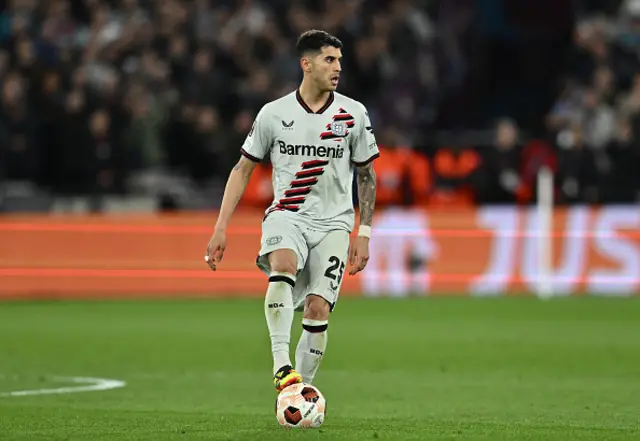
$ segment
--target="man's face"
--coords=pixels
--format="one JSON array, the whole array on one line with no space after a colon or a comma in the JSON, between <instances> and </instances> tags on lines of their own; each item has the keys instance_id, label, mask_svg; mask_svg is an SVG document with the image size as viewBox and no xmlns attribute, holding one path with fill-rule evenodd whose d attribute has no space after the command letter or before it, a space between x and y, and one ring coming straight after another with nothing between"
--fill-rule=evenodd
<instances>
[{"instance_id":1,"label":"man's face","mask_svg":"<svg viewBox=\"0 0 640 441\"><path fill-rule=\"evenodd\" d=\"M514 147L517 140L517 133L516 128L511 124L506 122L502 122L498 125L497 132L497 144L499 148L504 149L510 149Z\"/></svg>"},{"instance_id":2,"label":"man's face","mask_svg":"<svg viewBox=\"0 0 640 441\"><path fill-rule=\"evenodd\" d=\"M322 48L321 52L309 58L309 72L313 80L322 91L335 91L338 85L341 68L341 64L342 54L340 49L330 46L326 46Z\"/></svg>"}]
</instances>

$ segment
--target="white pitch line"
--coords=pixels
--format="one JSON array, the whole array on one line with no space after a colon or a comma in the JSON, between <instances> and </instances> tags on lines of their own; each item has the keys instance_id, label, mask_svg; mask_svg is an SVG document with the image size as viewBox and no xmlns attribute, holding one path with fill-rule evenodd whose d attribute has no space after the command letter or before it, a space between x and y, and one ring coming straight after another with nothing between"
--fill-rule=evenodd
<instances>
[{"instance_id":1,"label":"white pitch line","mask_svg":"<svg viewBox=\"0 0 640 441\"><path fill-rule=\"evenodd\" d=\"M25 390L6 392L0 392L0 397L13 397L58 394L66 394L109 390L124 387L126 382L119 380L85 377L53 377L56 381L83 384L82 386L75 386L55 388Z\"/></svg>"}]
</instances>

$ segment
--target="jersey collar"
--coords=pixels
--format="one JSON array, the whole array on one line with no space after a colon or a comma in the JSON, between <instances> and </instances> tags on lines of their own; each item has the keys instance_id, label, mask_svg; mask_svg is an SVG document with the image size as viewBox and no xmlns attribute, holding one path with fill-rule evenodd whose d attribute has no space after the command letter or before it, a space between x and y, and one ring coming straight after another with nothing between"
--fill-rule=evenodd
<instances>
[{"instance_id":1,"label":"jersey collar","mask_svg":"<svg viewBox=\"0 0 640 441\"><path fill-rule=\"evenodd\" d=\"M335 98L334 96L334 92L330 92L330 94L327 100L323 106L315 113L305 102L301 96L298 88L296 91L296 98L298 102L303 108L307 113L312 113L321 114L330 107L333 102Z\"/></svg>"}]
</instances>

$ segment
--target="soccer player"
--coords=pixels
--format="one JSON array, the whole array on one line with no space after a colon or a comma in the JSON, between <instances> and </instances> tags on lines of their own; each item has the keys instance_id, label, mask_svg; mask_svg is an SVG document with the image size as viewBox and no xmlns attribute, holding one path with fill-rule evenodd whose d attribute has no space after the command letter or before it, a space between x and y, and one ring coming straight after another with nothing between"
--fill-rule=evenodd
<instances>
[{"instance_id":1,"label":"soccer player","mask_svg":"<svg viewBox=\"0 0 640 441\"><path fill-rule=\"evenodd\" d=\"M240 160L230 173L213 235L209 241L205 259L213 271L222 259L226 244L225 231L255 167L267 154L273 166L274 200L263 219L261 245L256 265L269 276L264 308L272 346L274 383L277 391L297 382L312 383L326 349L328 320L337 300L345 270L349 264L349 274L353 275L364 269L369 258L369 242L376 195L376 179L372 161L380 156L367 111L361 103L336 92L341 71L341 40L323 31L310 29L298 38L297 49L304 78L297 90L262 107L242 147ZM295 371L290 360L290 335L295 311L303 310L303 331L295 352ZM360 213L360 224L357 236L350 248L350 233L354 227L354 213L352 189L354 167L356 171Z\"/></svg>"}]
</instances>

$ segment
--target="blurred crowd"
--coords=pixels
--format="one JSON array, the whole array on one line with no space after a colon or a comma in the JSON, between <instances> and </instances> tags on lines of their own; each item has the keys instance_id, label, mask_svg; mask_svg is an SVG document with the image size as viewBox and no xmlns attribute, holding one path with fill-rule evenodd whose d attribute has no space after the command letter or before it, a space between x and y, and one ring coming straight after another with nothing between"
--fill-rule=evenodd
<instances>
[{"instance_id":1,"label":"blurred crowd","mask_svg":"<svg viewBox=\"0 0 640 441\"><path fill-rule=\"evenodd\" d=\"M640 1L628 0L607 15L588 16L577 22L560 81L563 86L548 114L543 114L545 133L531 133L508 115L491 122L489 138L450 137L440 144L428 135L434 128L444 91L458 87L466 69L463 38L473 26L473 0L451 0L457 11L443 22L439 0L83 0L5 0L0 13L0 182L30 182L54 194L125 194L157 190L162 185L174 186L178 177L196 189L221 188L260 106L295 89L302 77L294 50L296 35L309 28L322 28L337 35L345 45L340 91L367 105L383 152L377 166L380 205L421 204L526 203L535 200L535 176L542 163L555 171L558 203L640 202L640 60ZM263 206L271 201L269 164L262 164L253 178L243 203Z\"/></svg>"}]
</instances>

